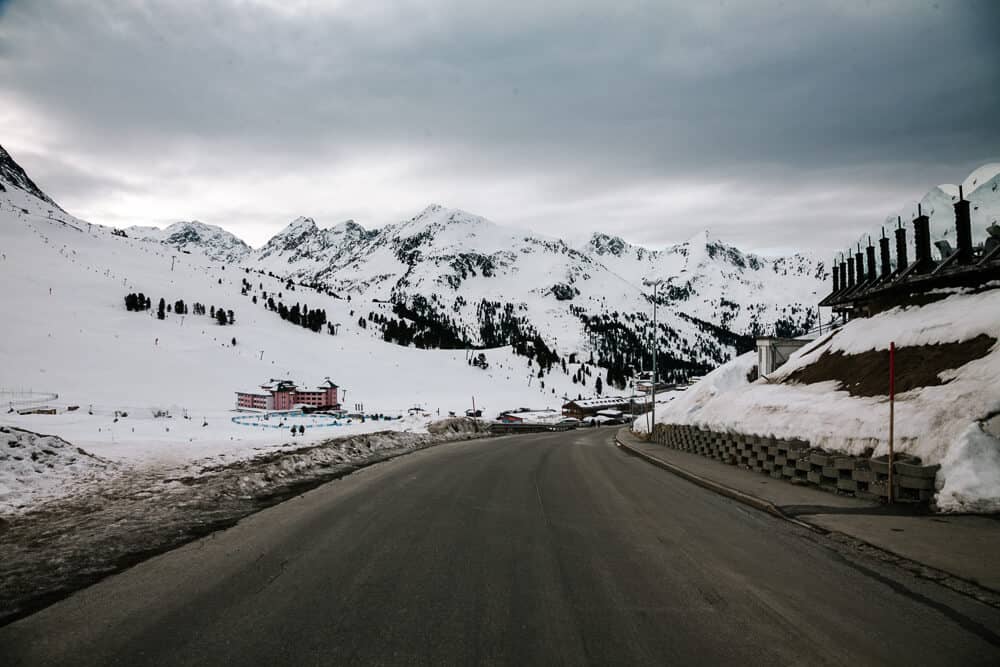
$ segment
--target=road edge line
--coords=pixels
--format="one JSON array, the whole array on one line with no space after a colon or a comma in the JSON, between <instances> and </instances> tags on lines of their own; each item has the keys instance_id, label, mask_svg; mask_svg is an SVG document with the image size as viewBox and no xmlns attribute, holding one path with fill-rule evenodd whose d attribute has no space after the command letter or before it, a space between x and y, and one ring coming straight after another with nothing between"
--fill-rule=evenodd
<instances>
[{"instance_id":1,"label":"road edge line","mask_svg":"<svg viewBox=\"0 0 1000 667\"><path fill-rule=\"evenodd\" d=\"M697 485L794 524L820 534L828 534L830 531L805 521L790 516L785 513L775 504L751 494L738 490L692 472L628 445L616 433L615 438L616 445L628 453Z\"/></svg>"}]
</instances>

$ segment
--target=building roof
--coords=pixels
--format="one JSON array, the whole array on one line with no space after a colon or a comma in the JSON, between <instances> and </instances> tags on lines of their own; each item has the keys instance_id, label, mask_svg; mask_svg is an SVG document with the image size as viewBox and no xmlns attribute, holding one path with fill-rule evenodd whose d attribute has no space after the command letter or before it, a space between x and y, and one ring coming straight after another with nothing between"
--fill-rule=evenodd
<instances>
[{"instance_id":1,"label":"building roof","mask_svg":"<svg viewBox=\"0 0 1000 667\"><path fill-rule=\"evenodd\" d=\"M628 397L607 397L595 398L572 400L563 405L563 409L571 405L581 408L599 408L606 407L629 404L632 399Z\"/></svg>"}]
</instances>

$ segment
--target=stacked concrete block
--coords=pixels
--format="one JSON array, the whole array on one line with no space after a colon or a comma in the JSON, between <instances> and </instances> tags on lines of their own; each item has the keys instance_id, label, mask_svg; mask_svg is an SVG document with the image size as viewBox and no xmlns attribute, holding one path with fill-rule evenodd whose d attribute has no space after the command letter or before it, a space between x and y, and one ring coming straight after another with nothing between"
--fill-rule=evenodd
<instances>
[{"instance_id":1,"label":"stacked concrete block","mask_svg":"<svg viewBox=\"0 0 1000 667\"><path fill-rule=\"evenodd\" d=\"M789 440L751 434L719 433L687 425L660 425L654 429L652 440L668 447L705 456L794 483L813 485L826 491L870 499L887 499L889 494L888 483L888 464L884 456L873 459L832 454L819 449L811 448L808 442L795 439ZM894 498L899 501L927 503L933 499L937 466L922 466L918 459L902 455L894 461Z\"/></svg>"}]
</instances>

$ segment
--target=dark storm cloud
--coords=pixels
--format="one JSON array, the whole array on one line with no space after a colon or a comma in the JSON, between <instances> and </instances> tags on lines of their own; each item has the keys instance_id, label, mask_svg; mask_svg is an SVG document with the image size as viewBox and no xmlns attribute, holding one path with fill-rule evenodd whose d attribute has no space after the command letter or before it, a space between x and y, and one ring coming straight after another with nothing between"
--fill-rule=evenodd
<instances>
[{"instance_id":1,"label":"dark storm cloud","mask_svg":"<svg viewBox=\"0 0 1000 667\"><path fill-rule=\"evenodd\" d=\"M465 2L407 3L312 10L294 3L85 3L16 1L0 5L0 101L15 111L0 115L1 143L33 150L28 168L69 209L100 219L148 221L194 216L248 233L255 242L296 214L314 215L326 224L351 215L370 225L409 215L429 200L464 207L499 221L560 235L602 230L654 245L679 240L707 226L721 237L755 248L839 246L938 182L961 180L973 167L999 155L1000 41L988 26L1000 24L1000 12L993 2L747 3L535 3L520 7ZM82 188L81 165L87 165L95 187Z\"/></svg>"}]
</instances>

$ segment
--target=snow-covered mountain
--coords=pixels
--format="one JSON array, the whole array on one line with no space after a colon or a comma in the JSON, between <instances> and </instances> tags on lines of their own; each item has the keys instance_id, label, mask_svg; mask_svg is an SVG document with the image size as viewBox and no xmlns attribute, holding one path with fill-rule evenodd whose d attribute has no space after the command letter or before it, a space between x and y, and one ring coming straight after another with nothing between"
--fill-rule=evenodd
<instances>
[{"instance_id":1,"label":"snow-covered mountain","mask_svg":"<svg viewBox=\"0 0 1000 667\"><path fill-rule=\"evenodd\" d=\"M825 289L823 264L805 256L771 259L743 253L702 233L684 243L661 250L646 249L607 235L595 234L583 248L574 248L559 239L498 225L483 217L433 204L409 220L369 232L351 221L324 231L309 218L299 218L260 249L247 256L244 265L353 298L395 304L394 314L417 328L417 344L494 347L537 336L558 353L596 354L597 364L615 369L611 376L616 382L652 362L647 349L652 306L644 279L660 280L658 325L664 356L660 366L681 376L700 372L730 358L754 333L778 329L786 334L811 327L817 315L813 307ZM398 340L379 318L381 333L391 340Z\"/></svg>"},{"instance_id":2,"label":"snow-covered mountain","mask_svg":"<svg viewBox=\"0 0 1000 667\"><path fill-rule=\"evenodd\" d=\"M161 243L184 252L195 250L201 251L212 260L229 263L238 263L251 252L251 248L243 241L231 233L218 226L206 224L199 221L181 221L172 224L163 229L145 226L132 226L125 230L129 236Z\"/></svg>"},{"instance_id":3,"label":"snow-covered mountain","mask_svg":"<svg viewBox=\"0 0 1000 667\"><path fill-rule=\"evenodd\" d=\"M60 211L63 211L54 201L43 192L37 186L4 148L0 145L0 193L6 192L8 188L15 188Z\"/></svg>"},{"instance_id":4,"label":"snow-covered mountain","mask_svg":"<svg viewBox=\"0 0 1000 667\"><path fill-rule=\"evenodd\" d=\"M972 239L974 244L982 244L986 239L988 234L986 230L991 224L1000 223L1000 163L988 163L974 170L962 183L962 194L970 203L970 217L972 225ZM942 184L932 188L919 200L920 210L930 218L931 240L947 240L953 248L956 244L956 235L954 205L959 199L959 186L955 184ZM910 222L917 214L919 202L915 201L900 208L898 213L887 216L884 225L887 234L891 234L900 219L907 230L908 255L911 260L915 257L914 240ZM932 245L932 256L938 260L942 259L937 247ZM864 246L868 239L867 233L859 242Z\"/></svg>"},{"instance_id":5,"label":"snow-covered mountain","mask_svg":"<svg viewBox=\"0 0 1000 667\"><path fill-rule=\"evenodd\" d=\"M191 254L175 251L150 230L125 231L90 223L57 209L12 161L0 177L0 312L4 313L0 363L0 422L56 435L105 457L178 462L223 454L245 456L262 447L280 447L289 437L277 424L249 426L232 422L235 391L253 391L271 378L289 379L310 388L329 378L340 386L340 399L349 410L362 403L366 413L405 417L310 430L303 440L314 441L356 432L423 427L427 423L405 415L416 405L435 417L464 412L473 402L494 417L500 410L525 406L554 409L568 393L578 394L570 375L585 372L582 360L539 382L537 364L507 348L476 351L489 359L485 364L462 349L414 349L383 340L380 330L361 316L372 310L391 315L390 304L360 303L211 258L191 244ZM34 397L62 409L61 414L19 417L12 411ZM287 305L286 318L267 305L271 301ZM336 233L350 235L358 231L345 222ZM213 312L231 312L223 325ZM136 309L138 293L150 307Z\"/></svg>"},{"instance_id":6,"label":"snow-covered mountain","mask_svg":"<svg viewBox=\"0 0 1000 667\"><path fill-rule=\"evenodd\" d=\"M296 264L301 272L308 266L317 271L342 261L343 253L350 253L356 244L371 237L373 233L367 231L353 220L347 220L328 229L321 230L312 218L298 217L254 253L252 260L258 267L272 269L280 273L287 268L289 264Z\"/></svg>"}]
</instances>

